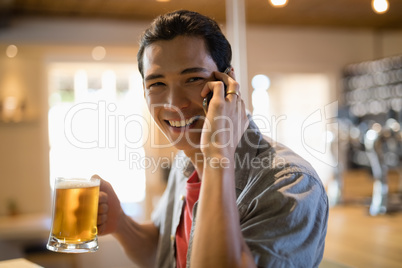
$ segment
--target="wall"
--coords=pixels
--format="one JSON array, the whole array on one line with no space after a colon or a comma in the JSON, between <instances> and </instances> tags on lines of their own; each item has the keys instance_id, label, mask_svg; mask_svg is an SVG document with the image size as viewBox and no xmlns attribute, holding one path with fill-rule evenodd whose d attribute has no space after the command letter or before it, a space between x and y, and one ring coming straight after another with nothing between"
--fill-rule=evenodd
<instances>
[{"instance_id":1,"label":"wall","mask_svg":"<svg viewBox=\"0 0 402 268\"><path fill-rule=\"evenodd\" d=\"M248 38L248 59L249 75L250 79L255 75L259 73L273 74L282 73L323 73L331 76L333 80L331 86L333 90L332 100L336 99L340 90L342 89L339 83L341 72L345 65L358 62L402 54L402 31L386 31L379 33L375 31L365 29L355 30L351 29L321 28L273 27L252 26L248 28L247 36Z\"/></svg>"},{"instance_id":2,"label":"wall","mask_svg":"<svg viewBox=\"0 0 402 268\"><path fill-rule=\"evenodd\" d=\"M21 213L38 212L48 211L49 207L49 187L47 183L46 184L48 164L46 151L48 147L47 143L46 106L46 90L41 90L47 87L42 79L37 78L43 77L42 58L35 53L35 50L25 51L23 48L18 58L12 59L6 58L5 53L1 53L0 60L0 85L11 77L15 83L7 83L7 85L12 86L14 90L23 92L27 97L27 109L32 115L27 122L21 123L0 123L0 179L1 183L0 190L0 215L6 214L9 202L15 202L17 211ZM0 50L5 52L5 46L1 44ZM7 89L1 87L2 92Z\"/></svg>"},{"instance_id":3,"label":"wall","mask_svg":"<svg viewBox=\"0 0 402 268\"><path fill-rule=\"evenodd\" d=\"M138 36L149 22L127 23L116 21L81 20L75 21L33 19L16 20L10 27L0 29L0 84L9 74L9 62L14 61L19 66L12 71L18 76L22 88L28 96L29 103L38 114L31 122L15 124L0 124L0 215L6 215L7 198L15 198L21 213L48 212L50 207L48 177L47 102L46 62L54 60L71 60L75 59L90 60L90 52L93 46L102 45L106 47L110 56L115 60L135 61ZM402 31L383 32L382 35L366 30L278 27L268 27L249 25L247 35L249 78L259 73L273 74L278 73L325 73L332 77L331 84L332 91L331 99L337 99L340 88L339 79L343 67L347 64L391 55L402 54ZM9 43L17 45L21 50L15 59L8 59L4 52Z\"/></svg>"},{"instance_id":4,"label":"wall","mask_svg":"<svg viewBox=\"0 0 402 268\"><path fill-rule=\"evenodd\" d=\"M0 216L7 214L9 200L15 202L19 213L50 213L50 199L48 153L49 148L47 133L47 94L46 63L53 61L92 60L90 55L93 46L98 45L108 46L112 59L122 61L135 61L138 37L145 26L138 27L128 24L119 22L91 21L72 21L58 20L44 21L40 19L30 18L32 19L14 21L9 28L0 28L0 94L6 90L1 86L12 75L19 83L15 86L27 95L27 104L28 108L35 111L35 115L28 122L7 124L0 123ZM6 47L11 44L18 45L19 51L16 57L11 59L5 56ZM125 47L118 46L123 43Z\"/></svg>"}]
</instances>

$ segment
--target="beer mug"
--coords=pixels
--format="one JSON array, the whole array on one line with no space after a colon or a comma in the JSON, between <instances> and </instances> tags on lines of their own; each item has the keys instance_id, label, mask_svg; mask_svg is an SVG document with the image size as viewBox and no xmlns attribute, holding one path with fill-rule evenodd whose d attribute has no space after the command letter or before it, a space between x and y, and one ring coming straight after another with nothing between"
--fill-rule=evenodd
<instances>
[{"instance_id":1,"label":"beer mug","mask_svg":"<svg viewBox=\"0 0 402 268\"><path fill-rule=\"evenodd\" d=\"M100 179L96 178L87 179L73 178L56 178L55 181L53 199L52 224L49 239L47 245L47 249L57 252L74 253L93 252L98 249L97 228L97 219Z\"/></svg>"}]
</instances>

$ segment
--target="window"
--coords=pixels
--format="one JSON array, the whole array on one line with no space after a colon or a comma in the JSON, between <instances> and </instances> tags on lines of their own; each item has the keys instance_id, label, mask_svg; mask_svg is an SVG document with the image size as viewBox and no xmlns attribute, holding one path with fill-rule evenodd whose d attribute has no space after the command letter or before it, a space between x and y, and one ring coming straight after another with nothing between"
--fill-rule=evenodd
<instances>
[{"instance_id":1,"label":"window","mask_svg":"<svg viewBox=\"0 0 402 268\"><path fill-rule=\"evenodd\" d=\"M48 68L49 96L49 108L48 119L50 150L50 182L52 186L55 177L89 177L96 173L112 184L122 204L123 208L128 215L135 217L142 214L139 203L145 198L145 169L133 164L134 159L140 159L145 155L143 147L147 129L147 123L143 116L144 102L140 75L135 65L112 63L51 63Z\"/></svg>"},{"instance_id":2,"label":"window","mask_svg":"<svg viewBox=\"0 0 402 268\"><path fill-rule=\"evenodd\" d=\"M338 101L330 101L330 78L325 74L276 74L271 76L267 83L267 78L261 79L266 81L265 86L259 87L253 82L254 91L253 94L253 104L255 120L263 134L267 135L293 149L293 150L311 163L325 184L331 177L333 173L333 169L337 166L337 161L332 154L330 148L332 140L333 132L337 132L337 127L336 118L338 105ZM267 91L269 86L269 98Z\"/></svg>"}]
</instances>

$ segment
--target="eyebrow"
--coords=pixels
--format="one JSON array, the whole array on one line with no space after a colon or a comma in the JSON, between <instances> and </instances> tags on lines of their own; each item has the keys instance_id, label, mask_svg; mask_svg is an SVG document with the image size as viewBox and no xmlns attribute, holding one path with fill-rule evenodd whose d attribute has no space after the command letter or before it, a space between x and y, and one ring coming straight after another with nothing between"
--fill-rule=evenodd
<instances>
[{"instance_id":1,"label":"eyebrow","mask_svg":"<svg viewBox=\"0 0 402 268\"><path fill-rule=\"evenodd\" d=\"M201 72L207 72L209 71L205 68L199 67L194 67L190 68L187 68L180 72L181 75L186 74ZM155 79L164 78L164 75L160 74L151 74L147 76L146 76L144 80L147 81Z\"/></svg>"},{"instance_id":2,"label":"eyebrow","mask_svg":"<svg viewBox=\"0 0 402 268\"><path fill-rule=\"evenodd\" d=\"M146 76L144 80L147 81L156 79L161 78L162 78L165 76L161 74L151 74L147 76Z\"/></svg>"},{"instance_id":3,"label":"eyebrow","mask_svg":"<svg viewBox=\"0 0 402 268\"><path fill-rule=\"evenodd\" d=\"M208 72L208 70L204 68L200 67L195 67L191 68L188 68L182 71L181 74L185 74L199 72Z\"/></svg>"}]
</instances>

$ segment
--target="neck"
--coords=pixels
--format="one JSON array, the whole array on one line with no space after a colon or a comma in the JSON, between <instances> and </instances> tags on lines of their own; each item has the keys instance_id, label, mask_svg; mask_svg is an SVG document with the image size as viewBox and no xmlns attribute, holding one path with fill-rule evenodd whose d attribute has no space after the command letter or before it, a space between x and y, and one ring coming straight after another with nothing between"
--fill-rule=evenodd
<instances>
[{"instance_id":1,"label":"neck","mask_svg":"<svg viewBox=\"0 0 402 268\"><path fill-rule=\"evenodd\" d=\"M202 152L199 150L195 150L193 151L184 151L184 152L188 158L189 157L197 173L200 180L202 180L202 176L204 164L204 160Z\"/></svg>"}]
</instances>

